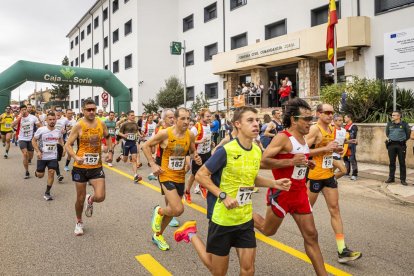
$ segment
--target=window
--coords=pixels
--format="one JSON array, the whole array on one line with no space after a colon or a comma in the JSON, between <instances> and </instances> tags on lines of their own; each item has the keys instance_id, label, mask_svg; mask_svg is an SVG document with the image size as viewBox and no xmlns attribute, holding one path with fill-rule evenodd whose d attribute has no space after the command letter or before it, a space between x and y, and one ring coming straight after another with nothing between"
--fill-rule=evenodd
<instances>
[{"instance_id":1,"label":"window","mask_svg":"<svg viewBox=\"0 0 414 276\"><path fill-rule=\"evenodd\" d=\"M113 43L117 42L119 39L119 29L118 29L114 31L113 34Z\"/></svg>"},{"instance_id":2,"label":"window","mask_svg":"<svg viewBox=\"0 0 414 276\"><path fill-rule=\"evenodd\" d=\"M106 70L108 70L109 66L108 68L108 65L105 65L104 68Z\"/></svg>"},{"instance_id":3,"label":"window","mask_svg":"<svg viewBox=\"0 0 414 276\"><path fill-rule=\"evenodd\" d=\"M194 99L194 86L190 86L192 87L187 87L186 90L186 100L189 101L193 101Z\"/></svg>"},{"instance_id":4,"label":"window","mask_svg":"<svg viewBox=\"0 0 414 276\"><path fill-rule=\"evenodd\" d=\"M107 35L104 39L104 43L103 41L104 45L104 49L108 47L108 37Z\"/></svg>"},{"instance_id":5,"label":"window","mask_svg":"<svg viewBox=\"0 0 414 276\"><path fill-rule=\"evenodd\" d=\"M204 49L205 55L205 61L212 60L213 55L217 54L218 50L218 48L217 50L218 46L217 43L212 44L207 46L205 46L205 51Z\"/></svg>"},{"instance_id":6,"label":"window","mask_svg":"<svg viewBox=\"0 0 414 276\"><path fill-rule=\"evenodd\" d=\"M91 24L88 24L87 29L87 34L88 36L91 32Z\"/></svg>"},{"instance_id":7,"label":"window","mask_svg":"<svg viewBox=\"0 0 414 276\"><path fill-rule=\"evenodd\" d=\"M194 28L193 15L192 13L191 15L186 17L186 18L183 19L183 32L185 32L186 31Z\"/></svg>"},{"instance_id":8,"label":"window","mask_svg":"<svg viewBox=\"0 0 414 276\"><path fill-rule=\"evenodd\" d=\"M79 59L77 57L75 60L75 66L78 66L79 64Z\"/></svg>"},{"instance_id":9,"label":"window","mask_svg":"<svg viewBox=\"0 0 414 276\"><path fill-rule=\"evenodd\" d=\"M84 62L85 58L84 52L83 54L82 52L80 60L82 64Z\"/></svg>"},{"instance_id":10,"label":"window","mask_svg":"<svg viewBox=\"0 0 414 276\"><path fill-rule=\"evenodd\" d=\"M70 48L73 49L74 45L74 41L72 40L70 43Z\"/></svg>"},{"instance_id":11,"label":"window","mask_svg":"<svg viewBox=\"0 0 414 276\"><path fill-rule=\"evenodd\" d=\"M99 16L97 16L94 20L94 28L95 30L98 26L99 28Z\"/></svg>"},{"instance_id":12,"label":"window","mask_svg":"<svg viewBox=\"0 0 414 276\"><path fill-rule=\"evenodd\" d=\"M188 51L190 52L186 52L185 63L186 61L186 66L194 65L194 51Z\"/></svg>"},{"instance_id":13,"label":"window","mask_svg":"<svg viewBox=\"0 0 414 276\"><path fill-rule=\"evenodd\" d=\"M114 0L112 3L112 8L114 14L119 8L119 2L118 0Z\"/></svg>"},{"instance_id":14,"label":"window","mask_svg":"<svg viewBox=\"0 0 414 276\"><path fill-rule=\"evenodd\" d=\"M129 88L130 96L131 103L133 100L133 88Z\"/></svg>"},{"instance_id":15,"label":"window","mask_svg":"<svg viewBox=\"0 0 414 276\"><path fill-rule=\"evenodd\" d=\"M130 20L124 24L124 34L125 36L132 32L132 19Z\"/></svg>"},{"instance_id":16,"label":"window","mask_svg":"<svg viewBox=\"0 0 414 276\"><path fill-rule=\"evenodd\" d=\"M72 66L73 68L74 63L72 60L70 63L71 68Z\"/></svg>"},{"instance_id":17,"label":"window","mask_svg":"<svg viewBox=\"0 0 414 276\"><path fill-rule=\"evenodd\" d=\"M383 80L384 78L384 56L377 56L375 57L376 65L376 78L379 79Z\"/></svg>"},{"instance_id":18,"label":"window","mask_svg":"<svg viewBox=\"0 0 414 276\"><path fill-rule=\"evenodd\" d=\"M412 5L414 4L414 0L375 0L375 14L382 13L382 12L394 10L401 7L406 6Z\"/></svg>"},{"instance_id":19,"label":"window","mask_svg":"<svg viewBox=\"0 0 414 276\"><path fill-rule=\"evenodd\" d=\"M85 35L84 29L82 32L81 30L81 41L84 39Z\"/></svg>"},{"instance_id":20,"label":"window","mask_svg":"<svg viewBox=\"0 0 414 276\"><path fill-rule=\"evenodd\" d=\"M105 8L103 11L102 17L103 15L103 21L107 20L108 18L108 8Z\"/></svg>"},{"instance_id":21,"label":"window","mask_svg":"<svg viewBox=\"0 0 414 276\"><path fill-rule=\"evenodd\" d=\"M125 56L125 69L128 69L132 67L132 54L131 54L127 56Z\"/></svg>"},{"instance_id":22,"label":"window","mask_svg":"<svg viewBox=\"0 0 414 276\"><path fill-rule=\"evenodd\" d=\"M320 62L320 87L327 85L333 84L334 82L334 68L330 61ZM344 82L346 81L344 68L345 70L345 65L346 61L343 59L337 61L337 71L338 83Z\"/></svg>"},{"instance_id":23,"label":"window","mask_svg":"<svg viewBox=\"0 0 414 276\"><path fill-rule=\"evenodd\" d=\"M235 49L242 47L247 46L247 32L233 37L231 39L231 48L232 50Z\"/></svg>"},{"instance_id":24,"label":"window","mask_svg":"<svg viewBox=\"0 0 414 276\"><path fill-rule=\"evenodd\" d=\"M328 19L328 11L329 5L324 5L324 6L311 10L311 25L312 27L315 26L322 24L327 23ZM340 1L336 1L336 6L338 19L342 18L341 17L341 14Z\"/></svg>"},{"instance_id":25,"label":"window","mask_svg":"<svg viewBox=\"0 0 414 276\"><path fill-rule=\"evenodd\" d=\"M75 38L75 45L78 45L79 41L79 39L77 35Z\"/></svg>"},{"instance_id":26,"label":"window","mask_svg":"<svg viewBox=\"0 0 414 276\"><path fill-rule=\"evenodd\" d=\"M230 0L230 10L233 10L237 8L247 4L247 0Z\"/></svg>"},{"instance_id":27,"label":"window","mask_svg":"<svg viewBox=\"0 0 414 276\"><path fill-rule=\"evenodd\" d=\"M79 108L79 100L75 100L75 108Z\"/></svg>"},{"instance_id":28,"label":"window","mask_svg":"<svg viewBox=\"0 0 414 276\"><path fill-rule=\"evenodd\" d=\"M90 47L87 51L87 59L91 58L91 49Z\"/></svg>"},{"instance_id":29,"label":"window","mask_svg":"<svg viewBox=\"0 0 414 276\"><path fill-rule=\"evenodd\" d=\"M118 73L119 71L119 60L115 61L113 63L113 73Z\"/></svg>"},{"instance_id":30,"label":"window","mask_svg":"<svg viewBox=\"0 0 414 276\"><path fill-rule=\"evenodd\" d=\"M94 46L94 53L95 55L99 53L99 43L96 43Z\"/></svg>"},{"instance_id":31,"label":"window","mask_svg":"<svg viewBox=\"0 0 414 276\"><path fill-rule=\"evenodd\" d=\"M72 110L74 107L74 101L73 102L72 100L70 105Z\"/></svg>"},{"instance_id":32,"label":"window","mask_svg":"<svg viewBox=\"0 0 414 276\"><path fill-rule=\"evenodd\" d=\"M215 18L217 18L217 2L214 3L204 8L204 22L210 21L211 20Z\"/></svg>"},{"instance_id":33,"label":"window","mask_svg":"<svg viewBox=\"0 0 414 276\"><path fill-rule=\"evenodd\" d=\"M286 19L279 21L265 26L265 40L273 38L279 36L287 34L287 28Z\"/></svg>"},{"instance_id":34,"label":"window","mask_svg":"<svg viewBox=\"0 0 414 276\"><path fill-rule=\"evenodd\" d=\"M99 106L99 95L95 95L97 96L94 96L94 101L97 106Z\"/></svg>"},{"instance_id":35,"label":"window","mask_svg":"<svg viewBox=\"0 0 414 276\"><path fill-rule=\"evenodd\" d=\"M216 82L217 83L213 83L207 84L205 86L205 93L206 99L217 99L218 97L218 83Z\"/></svg>"}]
</instances>

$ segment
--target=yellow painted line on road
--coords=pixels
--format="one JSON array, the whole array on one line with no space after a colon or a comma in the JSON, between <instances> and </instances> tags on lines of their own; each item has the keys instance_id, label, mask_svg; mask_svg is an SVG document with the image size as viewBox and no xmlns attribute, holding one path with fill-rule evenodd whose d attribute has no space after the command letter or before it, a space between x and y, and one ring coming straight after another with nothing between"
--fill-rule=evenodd
<instances>
[{"instance_id":1,"label":"yellow painted line on road","mask_svg":"<svg viewBox=\"0 0 414 276\"><path fill-rule=\"evenodd\" d=\"M310 260L306 254L289 246L263 235L263 234L256 232L256 238L261 241L284 252L289 254L299 259L311 264ZM350 276L352 275L333 266L325 263L325 267L328 273L331 273L332 275L345 276ZM204 214L207 214L207 210L205 208L194 203L188 204L185 202L186 205ZM103 165L104 167L109 169L122 175L132 180L134 180L132 176L120 170ZM160 193L160 188L156 187L153 185L144 181L139 181L139 183Z\"/></svg>"},{"instance_id":2,"label":"yellow painted line on road","mask_svg":"<svg viewBox=\"0 0 414 276\"><path fill-rule=\"evenodd\" d=\"M166 269L156 260L149 254L145 254L141 255L135 256L136 260L141 263L142 266L149 271L152 275L161 276L172 276L172 274Z\"/></svg>"}]
</instances>

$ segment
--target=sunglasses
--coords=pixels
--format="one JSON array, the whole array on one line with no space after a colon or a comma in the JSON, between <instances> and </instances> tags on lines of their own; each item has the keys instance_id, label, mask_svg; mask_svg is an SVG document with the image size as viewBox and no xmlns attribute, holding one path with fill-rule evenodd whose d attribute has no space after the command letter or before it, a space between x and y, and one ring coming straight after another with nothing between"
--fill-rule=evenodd
<instances>
[{"instance_id":1,"label":"sunglasses","mask_svg":"<svg viewBox=\"0 0 414 276\"><path fill-rule=\"evenodd\" d=\"M320 112L328 116L331 115L335 114L334 113L333 111L322 111L324 112Z\"/></svg>"},{"instance_id":2,"label":"sunglasses","mask_svg":"<svg viewBox=\"0 0 414 276\"><path fill-rule=\"evenodd\" d=\"M84 110L88 112L95 112L96 110L96 108L85 108Z\"/></svg>"},{"instance_id":3,"label":"sunglasses","mask_svg":"<svg viewBox=\"0 0 414 276\"><path fill-rule=\"evenodd\" d=\"M307 122L309 122L313 121L314 117L312 116L294 116L294 118L298 118L302 119Z\"/></svg>"}]
</instances>

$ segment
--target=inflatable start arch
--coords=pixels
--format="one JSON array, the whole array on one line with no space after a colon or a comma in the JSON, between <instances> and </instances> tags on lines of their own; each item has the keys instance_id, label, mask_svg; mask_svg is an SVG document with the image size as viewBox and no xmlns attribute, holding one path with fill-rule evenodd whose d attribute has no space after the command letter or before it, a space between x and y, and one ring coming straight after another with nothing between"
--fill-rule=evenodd
<instances>
[{"instance_id":1,"label":"inflatable start arch","mask_svg":"<svg viewBox=\"0 0 414 276\"><path fill-rule=\"evenodd\" d=\"M15 89L25 82L30 81L73 85L90 86L102 87L106 91L114 98L114 108L115 112L128 111L131 107L131 102L129 89L111 72L107 70L85 68L46 64L20 60L0 74L0 113L4 112L5 106L9 105L10 101L11 91Z\"/></svg>"}]
</instances>

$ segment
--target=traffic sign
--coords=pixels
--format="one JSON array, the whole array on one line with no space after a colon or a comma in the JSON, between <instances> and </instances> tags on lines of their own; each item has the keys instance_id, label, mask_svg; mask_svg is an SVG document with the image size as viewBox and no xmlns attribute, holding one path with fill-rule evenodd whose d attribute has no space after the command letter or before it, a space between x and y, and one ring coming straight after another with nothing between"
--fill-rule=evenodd
<instances>
[{"instance_id":1,"label":"traffic sign","mask_svg":"<svg viewBox=\"0 0 414 276\"><path fill-rule=\"evenodd\" d=\"M109 94L105 91L101 94L101 98L105 101L106 100L107 101L109 97Z\"/></svg>"},{"instance_id":2,"label":"traffic sign","mask_svg":"<svg viewBox=\"0 0 414 276\"><path fill-rule=\"evenodd\" d=\"M170 51L172 55L181 55L182 47L182 46L181 42L179 42L173 41L172 43L171 41L170 47Z\"/></svg>"},{"instance_id":3,"label":"traffic sign","mask_svg":"<svg viewBox=\"0 0 414 276\"><path fill-rule=\"evenodd\" d=\"M108 105L108 100L103 100L102 103L102 107L106 108Z\"/></svg>"}]
</instances>

